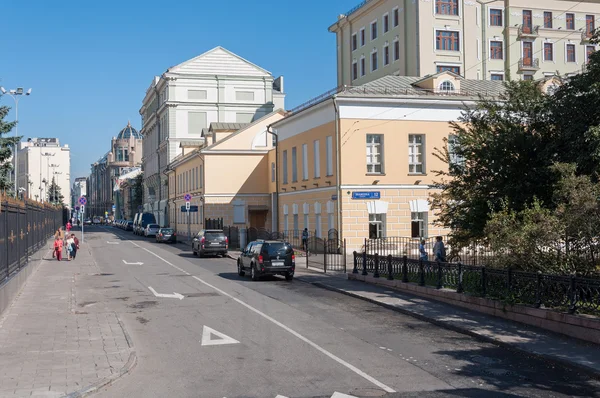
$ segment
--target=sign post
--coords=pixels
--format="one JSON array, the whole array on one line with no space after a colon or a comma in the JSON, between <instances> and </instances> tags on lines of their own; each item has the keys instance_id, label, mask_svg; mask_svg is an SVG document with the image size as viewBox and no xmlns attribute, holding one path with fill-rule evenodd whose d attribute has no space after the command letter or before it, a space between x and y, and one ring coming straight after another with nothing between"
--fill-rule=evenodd
<instances>
[{"instance_id":1,"label":"sign post","mask_svg":"<svg viewBox=\"0 0 600 398\"><path fill-rule=\"evenodd\" d=\"M85 205L87 204L87 200L84 196L80 196L78 203L79 202L81 206L81 214L83 215L85 214L84 209L85 211ZM81 227L81 231L82 243L84 242L84 218L82 215Z\"/></svg>"},{"instance_id":2,"label":"sign post","mask_svg":"<svg viewBox=\"0 0 600 398\"><path fill-rule=\"evenodd\" d=\"M184 198L186 202L185 206L187 215L187 219L188 229L187 233L188 237L188 242L192 241L191 240L191 236L190 213L190 204L191 198L192 198L190 194L186 194L184 197Z\"/></svg>"}]
</instances>

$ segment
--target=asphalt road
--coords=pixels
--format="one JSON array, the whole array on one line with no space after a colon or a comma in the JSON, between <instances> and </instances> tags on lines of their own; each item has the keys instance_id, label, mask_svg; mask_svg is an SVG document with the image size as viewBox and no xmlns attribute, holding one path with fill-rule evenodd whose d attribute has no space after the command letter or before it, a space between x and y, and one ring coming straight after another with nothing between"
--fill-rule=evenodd
<instances>
[{"instance_id":1,"label":"asphalt road","mask_svg":"<svg viewBox=\"0 0 600 398\"><path fill-rule=\"evenodd\" d=\"M100 301L118 313L133 342L139 362L132 372L101 391L99 397L192 397L215 398L258 397L262 398L305 397L375 397L537 397L600 396L600 383L575 371L474 339L366 302L316 287L306 282L311 276L300 272L292 283L278 277L256 282L237 275L235 261L225 258L195 258L184 244L165 245L108 227L86 227L85 239L101 272L98 276L103 285L89 292L89 300Z\"/></svg>"}]
</instances>

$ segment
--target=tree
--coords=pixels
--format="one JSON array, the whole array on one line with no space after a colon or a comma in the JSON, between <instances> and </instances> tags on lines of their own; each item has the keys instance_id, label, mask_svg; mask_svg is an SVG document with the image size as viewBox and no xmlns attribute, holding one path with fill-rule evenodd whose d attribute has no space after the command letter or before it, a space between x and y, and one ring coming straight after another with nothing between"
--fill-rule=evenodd
<instances>
[{"instance_id":1,"label":"tree","mask_svg":"<svg viewBox=\"0 0 600 398\"><path fill-rule=\"evenodd\" d=\"M61 189L56 182L54 176L48 189L48 195L47 199L50 203L57 204L62 204L63 202L64 197L61 193Z\"/></svg>"},{"instance_id":2,"label":"tree","mask_svg":"<svg viewBox=\"0 0 600 398\"><path fill-rule=\"evenodd\" d=\"M4 119L7 115L10 109L8 106L0 106L0 191L7 193L13 190L13 184L10 180L10 173L12 169L12 164L8 161L11 157L14 146L19 141L21 137L3 137L7 134L10 133L16 124L16 122L5 122Z\"/></svg>"},{"instance_id":3,"label":"tree","mask_svg":"<svg viewBox=\"0 0 600 398\"><path fill-rule=\"evenodd\" d=\"M132 179L132 194L131 207L134 213L136 213L138 208L142 205L143 201L143 173L139 173L136 177Z\"/></svg>"}]
</instances>

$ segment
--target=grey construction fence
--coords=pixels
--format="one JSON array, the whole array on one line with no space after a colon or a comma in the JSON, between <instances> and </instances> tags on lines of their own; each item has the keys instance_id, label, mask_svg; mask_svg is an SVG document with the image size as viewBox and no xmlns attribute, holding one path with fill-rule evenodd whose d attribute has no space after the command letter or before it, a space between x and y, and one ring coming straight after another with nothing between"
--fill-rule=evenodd
<instances>
[{"instance_id":1,"label":"grey construction fence","mask_svg":"<svg viewBox=\"0 0 600 398\"><path fill-rule=\"evenodd\" d=\"M353 252L353 273L360 273L378 278L397 279L407 283L414 283L424 286L452 289L459 293L500 300L513 304L520 304L572 313L576 312L600 316L600 279L576 277L575 275L566 276L517 271L509 269L496 269L483 266L475 266L458 263L444 263L411 259L405 255L400 257L389 254L383 255Z\"/></svg>"},{"instance_id":2,"label":"grey construction fence","mask_svg":"<svg viewBox=\"0 0 600 398\"><path fill-rule=\"evenodd\" d=\"M31 201L18 201L0 196L0 286L7 280L27 265L30 255L43 248L49 237L64 224L66 215L62 208L46 205Z\"/></svg>"}]
</instances>

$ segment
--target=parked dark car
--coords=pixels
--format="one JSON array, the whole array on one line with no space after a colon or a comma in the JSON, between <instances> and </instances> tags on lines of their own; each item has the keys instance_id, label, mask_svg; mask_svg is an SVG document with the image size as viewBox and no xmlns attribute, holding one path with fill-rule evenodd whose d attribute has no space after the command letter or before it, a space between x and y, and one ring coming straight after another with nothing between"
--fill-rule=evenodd
<instances>
[{"instance_id":1,"label":"parked dark car","mask_svg":"<svg viewBox=\"0 0 600 398\"><path fill-rule=\"evenodd\" d=\"M125 221L124 224L125 224L125 228L123 228L127 231L133 231L133 221Z\"/></svg>"},{"instance_id":2,"label":"parked dark car","mask_svg":"<svg viewBox=\"0 0 600 398\"><path fill-rule=\"evenodd\" d=\"M202 257L207 254L213 254L217 255L221 254L224 258L227 254L228 248L228 239L222 230L201 230L192 241L192 248L193 254Z\"/></svg>"},{"instance_id":3,"label":"parked dark car","mask_svg":"<svg viewBox=\"0 0 600 398\"><path fill-rule=\"evenodd\" d=\"M286 280L291 281L293 278L295 270L295 253L290 243L280 241L262 240L258 240L249 243L247 247L242 252L237 262L239 276L244 276L247 270L249 270L253 281L258 280L261 276L268 275L284 275Z\"/></svg>"},{"instance_id":4,"label":"parked dark car","mask_svg":"<svg viewBox=\"0 0 600 398\"><path fill-rule=\"evenodd\" d=\"M156 242L159 243L175 243L177 242L176 235L175 231L171 228L160 228L157 234L156 235Z\"/></svg>"}]
</instances>

